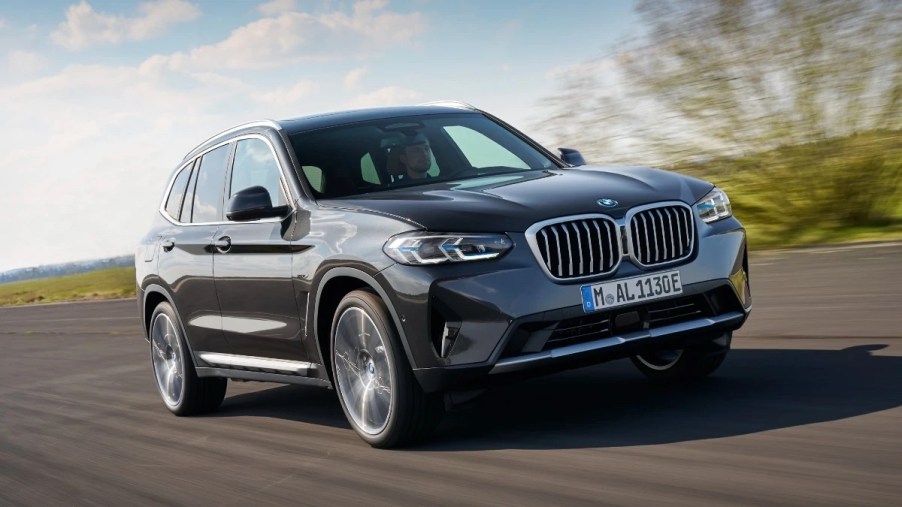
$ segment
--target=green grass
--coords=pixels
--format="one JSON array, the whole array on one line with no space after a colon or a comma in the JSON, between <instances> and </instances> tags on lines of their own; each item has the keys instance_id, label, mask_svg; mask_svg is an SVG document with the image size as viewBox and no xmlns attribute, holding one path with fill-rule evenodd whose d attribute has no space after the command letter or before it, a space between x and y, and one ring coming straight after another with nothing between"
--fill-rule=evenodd
<instances>
[{"instance_id":1,"label":"green grass","mask_svg":"<svg viewBox=\"0 0 902 507\"><path fill-rule=\"evenodd\" d=\"M111 268L80 274L0 284L0 306L9 306L66 301L122 298L135 296L135 268Z\"/></svg>"}]
</instances>

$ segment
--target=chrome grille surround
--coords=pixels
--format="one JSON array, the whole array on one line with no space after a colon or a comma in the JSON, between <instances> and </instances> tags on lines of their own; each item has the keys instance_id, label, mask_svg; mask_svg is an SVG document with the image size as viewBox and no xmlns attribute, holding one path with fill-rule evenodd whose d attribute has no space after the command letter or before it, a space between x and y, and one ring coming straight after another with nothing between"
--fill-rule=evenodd
<instances>
[{"instance_id":1,"label":"chrome grille surround","mask_svg":"<svg viewBox=\"0 0 902 507\"><path fill-rule=\"evenodd\" d=\"M622 249L621 227L613 217L601 214L588 214L556 218L533 224L526 232L526 239L538 263L549 277L555 280L570 281L596 277L614 272L619 266L623 258Z\"/></svg>"},{"instance_id":2,"label":"chrome grille surround","mask_svg":"<svg viewBox=\"0 0 902 507\"><path fill-rule=\"evenodd\" d=\"M630 209L625 216L626 234L629 255L632 262L641 268L660 267L678 263L690 257L694 251L696 238L695 215L691 207L681 201L668 201L655 203Z\"/></svg>"}]
</instances>

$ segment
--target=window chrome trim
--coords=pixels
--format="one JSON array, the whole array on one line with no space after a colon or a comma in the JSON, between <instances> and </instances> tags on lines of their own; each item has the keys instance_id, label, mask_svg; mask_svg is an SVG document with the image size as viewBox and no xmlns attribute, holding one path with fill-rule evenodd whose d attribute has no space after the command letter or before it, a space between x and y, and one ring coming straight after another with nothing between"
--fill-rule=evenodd
<instances>
[{"instance_id":1,"label":"window chrome trim","mask_svg":"<svg viewBox=\"0 0 902 507\"><path fill-rule=\"evenodd\" d=\"M165 192L158 211L168 221L174 225L187 226L235 225L240 224L274 223L281 222L297 211L297 207L289 185L285 170L271 141L264 135L257 133L248 133L227 139L200 152L189 160L185 161L173 174ZM166 212L165 205L175 181L180 172L199 158L214 150L226 145L246 139L260 139L267 144L279 169L280 175L280 186L286 197L287 204L291 211L284 216L280 217L238 222L228 220L211 222L187 223L176 220ZM231 172L234 167L234 156L231 164L226 173L231 181ZM254 124L248 124L225 132L230 132L235 130L258 125ZM220 133L210 139L224 134Z\"/></svg>"},{"instance_id":2,"label":"window chrome trim","mask_svg":"<svg viewBox=\"0 0 902 507\"><path fill-rule=\"evenodd\" d=\"M691 206L681 201L663 201L635 207L629 209L624 217L623 222L626 230L627 250L630 261L639 268L645 270L656 270L660 268L674 265L683 262L694 254L698 229L696 226L696 214ZM631 221L637 214L648 210L667 207L681 207L687 210L691 221L689 225L691 236L688 247L688 253L682 257L665 262L648 264L643 264L637 255L632 239Z\"/></svg>"},{"instance_id":3,"label":"window chrome trim","mask_svg":"<svg viewBox=\"0 0 902 507\"><path fill-rule=\"evenodd\" d=\"M540 230L547 226L580 220L586 220L599 219L608 221L613 225L616 238L614 244L619 246L622 242L622 224L609 215L593 213L555 218L535 223L528 228L525 233L527 242L534 256L544 273L554 281L565 282L572 282L602 277L616 272L620 265L624 256L619 247L611 250L617 255L617 259L610 269L602 272L584 276L559 278L552 273L545 264L539 246L537 236Z\"/></svg>"},{"instance_id":4,"label":"window chrome trim","mask_svg":"<svg viewBox=\"0 0 902 507\"><path fill-rule=\"evenodd\" d=\"M230 128L211 136L196 146L183 157L183 161L187 160L189 157L193 159L211 150L207 149L202 152L195 153L199 148L219 137L228 135L234 132L250 128L259 127L270 127L278 131L281 131L281 125L272 120L266 119L247 123ZM220 146L222 143L216 145Z\"/></svg>"}]
</instances>

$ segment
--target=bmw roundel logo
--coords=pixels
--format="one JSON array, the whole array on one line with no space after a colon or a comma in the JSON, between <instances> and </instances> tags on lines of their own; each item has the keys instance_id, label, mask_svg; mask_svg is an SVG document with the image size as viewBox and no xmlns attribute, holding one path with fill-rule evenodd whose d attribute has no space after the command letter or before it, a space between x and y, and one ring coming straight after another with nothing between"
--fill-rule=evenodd
<instances>
[{"instance_id":1,"label":"bmw roundel logo","mask_svg":"<svg viewBox=\"0 0 902 507\"><path fill-rule=\"evenodd\" d=\"M608 198L604 198L597 200L597 204L598 204L603 207L610 208L616 207L619 204L616 200Z\"/></svg>"}]
</instances>

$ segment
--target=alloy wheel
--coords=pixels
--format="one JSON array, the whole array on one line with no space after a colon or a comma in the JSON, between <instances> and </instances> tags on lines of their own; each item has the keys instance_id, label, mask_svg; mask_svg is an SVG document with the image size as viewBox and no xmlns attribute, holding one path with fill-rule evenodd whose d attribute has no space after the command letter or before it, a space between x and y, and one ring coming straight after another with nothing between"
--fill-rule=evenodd
<instances>
[{"instance_id":1,"label":"alloy wheel","mask_svg":"<svg viewBox=\"0 0 902 507\"><path fill-rule=\"evenodd\" d=\"M335 328L333 359L338 390L344 404L355 425L363 432L370 435L377 435L387 427L392 408L392 362L386 349L384 339L370 316L362 308L350 307L341 314Z\"/></svg>"},{"instance_id":2,"label":"alloy wheel","mask_svg":"<svg viewBox=\"0 0 902 507\"><path fill-rule=\"evenodd\" d=\"M159 313L151 325L151 353L154 371L158 388L165 403L170 407L177 407L184 395L184 387L185 363L181 346L176 328L170 318L164 313Z\"/></svg>"}]
</instances>

